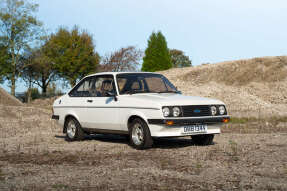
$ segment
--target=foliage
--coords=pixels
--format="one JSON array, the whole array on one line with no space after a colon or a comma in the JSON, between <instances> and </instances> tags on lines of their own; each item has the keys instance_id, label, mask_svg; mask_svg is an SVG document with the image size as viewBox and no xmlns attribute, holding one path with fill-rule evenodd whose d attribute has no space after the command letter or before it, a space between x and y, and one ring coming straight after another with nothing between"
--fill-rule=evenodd
<instances>
[{"instance_id":1,"label":"foliage","mask_svg":"<svg viewBox=\"0 0 287 191\"><path fill-rule=\"evenodd\" d=\"M32 4L24 0L2 0L0 4L0 42L1 46L7 47L7 51L10 58L3 61L1 65L2 75L10 82L11 86L11 94L15 96L16 81L21 72L24 67L20 61L21 55L25 50L29 49L29 45L37 38L39 33L41 24L36 18L33 14L37 11L38 4Z\"/></svg>"},{"instance_id":2,"label":"foliage","mask_svg":"<svg viewBox=\"0 0 287 191\"><path fill-rule=\"evenodd\" d=\"M30 96L27 94L32 94L30 95L32 100L36 99L41 98L41 95L38 89L39 88L27 88L29 89L25 92L25 96L26 98Z\"/></svg>"},{"instance_id":3,"label":"foliage","mask_svg":"<svg viewBox=\"0 0 287 191\"><path fill-rule=\"evenodd\" d=\"M149 71L151 72L164 70L168 69L172 67L171 56L170 58L169 50L167 46L167 43L165 38L161 32L156 32L158 33L153 32L149 38L148 42L148 46L146 50L145 51L145 55L143 59L142 71Z\"/></svg>"},{"instance_id":4,"label":"foliage","mask_svg":"<svg viewBox=\"0 0 287 191\"><path fill-rule=\"evenodd\" d=\"M1 44L0 45L0 83L3 83L4 81L5 76L7 72L7 69L9 72L9 67L10 65L7 65L7 62L9 62L9 56L7 47ZM6 67L8 66L8 68Z\"/></svg>"},{"instance_id":5,"label":"foliage","mask_svg":"<svg viewBox=\"0 0 287 191\"><path fill-rule=\"evenodd\" d=\"M36 49L30 52L30 53L27 60L27 65L23 72L22 78L26 81L26 82L35 84L41 88L42 90L42 94L46 94L47 90L48 85L49 86L50 82L54 81L58 78L57 77L55 69L55 65L50 58L46 55L46 51L45 46L40 47L42 48Z\"/></svg>"},{"instance_id":6,"label":"foliage","mask_svg":"<svg viewBox=\"0 0 287 191\"><path fill-rule=\"evenodd\" d=\"M188 56L184 55L184 52L180 50L174 49L172 49L168 52L170 52L172 64L174 68L177 68L188 67L192 66L192 63Z\"/></svg>"},{"instance_id":7,"label":"foliage","mask_svg":"<svg viewBox=\"0 0 287 191\"><path fill-rule=\"evenodd\" d=\"M100 67L100 71L111 71L115 72L126 71L137 71L140 63L139 63L142 58L142 51L137 49L133 46L129 46L125 48L122 48L108 55L102 59L102 63Z\"/></svg>"},{"instance_id":8,"label":"foliage","mask_svg":"<svg viewBox=\"0 0 287 191\"><path fill-rule=\"evenodd\" d=\"M45 43L46 54L51 60L55 64L55 68L59 76L70 83L71 86L74 86L78 80L88 74L96 72L98 64L100 59L99 54L95 53L94 48L93 39L91 35L84 31L80 32L78 27L75 27L70 31L64 28L60 28L56 34L52 34L46 44Z\"/></svg>"}]
</instances>

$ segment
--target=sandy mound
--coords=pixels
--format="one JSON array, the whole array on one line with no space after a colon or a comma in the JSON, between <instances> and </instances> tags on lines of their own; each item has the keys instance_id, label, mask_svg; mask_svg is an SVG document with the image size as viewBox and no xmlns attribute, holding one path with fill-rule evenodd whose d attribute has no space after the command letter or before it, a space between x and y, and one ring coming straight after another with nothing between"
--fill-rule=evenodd
<instances>
[{"instance_id":1,"label":"sandy mound","mask_svg":"<svg viewBox=\"0 0 287 191\"><path fill-rule=\"evenodd\" d=\"M0 105L11 106L21 106L23 105L22 102L17 99L6 92L4 89L0 88Z\"/></svg>"},{"instance_id":2,"label":"sandy mound","mask_svg":"<svg viewBox=\"0 0 287 191\"><path fill-rule=\"evenodd\" d=\"M55 96L55 97L38 99L32 100L32 102L27 104L27 106L37 107L42 108L50 109L51 111L54 101L60 96Z\"/></svg>"},{"instance_id":3,"label":"sandy mound","mask_svg":"<svg viewBox=\"0 0 287 191\"><path fill-rule=\"evenodd\" d=\"M209 64L193 67L172 69L160 72L170 79L184 94L189 95L209 97L220 99L226 103L231 114L237 116L246 116L261 117L278 115L287 116L287 56L281 56L279 57L271 57L257 58L246 60L242 60L213 64Z\"/></svg>"}]
</instances>

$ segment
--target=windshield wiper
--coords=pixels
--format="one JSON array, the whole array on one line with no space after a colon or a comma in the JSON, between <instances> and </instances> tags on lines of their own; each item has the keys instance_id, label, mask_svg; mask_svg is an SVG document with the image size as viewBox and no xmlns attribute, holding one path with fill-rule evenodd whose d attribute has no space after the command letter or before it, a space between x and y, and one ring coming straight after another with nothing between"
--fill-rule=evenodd
<instances>
[{"instance_id":1,"label":"windshield wiper","mask_svg":"<svg viewBox=\"0 0 287 191\"><path fill-rule=\"evenodd\" d=\"M129 94L130 95L139 93L143 93L145 92L134 90L129 90L125 92L125 94Z\"/></svg>"},{"instance_id":2,"label":"windshield wiper","mask_svg":"<svg viewBox=\"0 0 287 191\"><path fill-rule=\"evenodd\" d=\"M179 91L171 90L169 91L165 91L155 92L156 93L160 93L158 94L163 93L182 93Z\"/></svg>"},{"instance_id":3,"label":"windshield wiper","mask_svg":"<svg viewBox=\"0 0 287 191\"><path fill-rule=\"evenodd\" d=\"M166 93L177 93L182 94L180 93L182 92L173 90L167 91L158 91L160 92L154 91L148 91L150 92L144 91L130 90L128 91L126 91L125 94L129 94L129 95L141 93L159 93L157 94Z\"/></svg>"}]
</instances>

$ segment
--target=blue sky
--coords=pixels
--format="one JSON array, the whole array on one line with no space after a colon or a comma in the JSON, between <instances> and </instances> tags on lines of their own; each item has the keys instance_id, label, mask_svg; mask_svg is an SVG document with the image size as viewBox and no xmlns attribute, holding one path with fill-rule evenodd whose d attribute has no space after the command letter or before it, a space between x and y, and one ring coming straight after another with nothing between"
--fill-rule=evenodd
<instances>
[{"instance_id":1,"label":"blue sky","mask_svg":"<svg viewBox=\"0 0 287 191\"><path fill-rule=\"evenodd\" d=\"M193 65L198 65L202 63L212 63L230 60L266 56L270 56L287 55L287 2L283 0L176 0L75 0L33 0L39 4L38 18L44 23L44 27L50 32L54 32L60 26L66 26L70 28L76 25L92 34L95 40L96 50L102 55L128 45L134 45L144 50L147 45L147 40L152 31L156 31L161 30L167 39L169 48L174 48L182 50L192 59ZM16 91L22 91L25 89L20 82Z\"/></svg>"}]
</instances>

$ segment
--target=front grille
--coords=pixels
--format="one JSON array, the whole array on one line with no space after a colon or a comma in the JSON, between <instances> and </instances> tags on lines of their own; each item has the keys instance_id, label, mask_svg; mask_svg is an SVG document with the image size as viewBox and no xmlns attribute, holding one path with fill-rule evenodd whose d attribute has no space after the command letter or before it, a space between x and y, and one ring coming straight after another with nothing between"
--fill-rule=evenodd
<instances>
[{"instance_id":1,"label":"front grille","mask_svg":"<svg viewBox=\"0 0 287 191\"><path fill-rule=\"evenodd\" d=\"M207 116L211 116L210 107L209 105L192 105L188 106L182 106L183 117L194 117Z\"/></svg>"}]
</instances>

